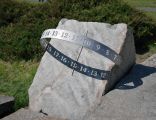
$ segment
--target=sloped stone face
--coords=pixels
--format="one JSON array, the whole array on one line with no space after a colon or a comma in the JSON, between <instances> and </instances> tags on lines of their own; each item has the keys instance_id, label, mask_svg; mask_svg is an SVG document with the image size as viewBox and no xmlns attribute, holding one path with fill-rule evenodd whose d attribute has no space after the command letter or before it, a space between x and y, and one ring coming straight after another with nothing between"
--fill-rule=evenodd
<instances>
[{"instance_id":1,"label":"sloped stone face","mask_svg":"<svg viewBox=\"0 0 156 120\"><path fill-rule=\"evenodd\" d=\"M97 106L94 110L84 117L84 120L155 120L156 118L156 54L151 57L141 64L136 64L127 76L122 79L116 86L114 90L111 91L102 98L101 104Z\"/></svg>"},{"instance_id":2,"label":"sloped stone face","mask_svg":"<svg viewBox=\"0 0 156 120\"><path fill-rule=\"evenodd\" d=\"M39 111L41 110L51 116L53 115L74 120L82 119L85 114L96 106L101 100L102 94L112 89L115 84L127 71L135 62L135 56L134 41L132 31L128 30L127 25L125 24L120 24L112 25L104 23L90 22L81 22L74 20L70 20L64 19L59 22L57 29L62 29L72 31L78 34L86 35L87 32L87 37L94 39L104 44L112 49L117 53L121 55L122 59L122 63L118 66L108 59L86 48L83 48L79 60L80 63L96 68L108 71L111 71L112 75L110 80L99 80L87 76L82 74L75 71L72 77L72 72L73 70L65 66L55 59L49 53L45 52L38 69L32 84L29 90L29 106L31 110L35 111ZM81 46L75 44L60 40L52 39L50 42L53 46L66 55L72 58L72 59L76 60L81 48Z\"/></svg>"}]
</instances>

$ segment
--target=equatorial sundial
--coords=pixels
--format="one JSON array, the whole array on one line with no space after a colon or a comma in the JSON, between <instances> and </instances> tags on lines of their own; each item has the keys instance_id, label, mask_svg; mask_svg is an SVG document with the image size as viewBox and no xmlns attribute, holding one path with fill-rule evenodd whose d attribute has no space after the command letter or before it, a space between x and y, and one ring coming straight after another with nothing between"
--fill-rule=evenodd
<instances>
[{"instance_id":1,"label":"equatorial sundial","mask_svg":"<svg viewBox=\"0 0 156 120\"><path fill-rule=\"evenodd\" d=\"M81 54L81 52L83 48L84 47L95 52L100 55L107 58L113 62L118 65L120 65L121 61L121 56L118 54L113 50L107 46L91 38L87 37L87 33L86 31L86 36L79 34L73 33L75 32L59 29L48 29L44 31L40 39L40 42L43 48L52 56L60 62L66 66L72 69L73 69L72 76L75 70L76 71L89 77L95 78L101 80L109 80L111 73L110 71L102 70L103 69L94 68L94 67L82 64L79 62L78 61ZM80 53L78 55L77 59L75 60L67 56L61 51L57 50L53 45L49 43L47 39L57 39L65 41L71 42L80 46L82 46L81 49Z\"/></svg>"},{"instance_id":2,"label":"equatorial sundial","mask_svg":"<svg viewBox=\"0 0 156 120\"><path fill-rule=\"evenodd\" d=\"M40 42L45 52L42 58L36 73L32 84L29 90L29 103L30 109L37 112L41 111L49 116L54 116L59 117L64 119L81 120L86 118L88 114L94 112L101 102L103 95L107 93L114 88L119 81L135 63L135 51L133 33L130 28L128 29L127 25L123 23L112 25L108 23L93 22L77 21L77 20L62 18L55 29L51 28L44 31L40 39Z\"/></svg>"}]
</instances>

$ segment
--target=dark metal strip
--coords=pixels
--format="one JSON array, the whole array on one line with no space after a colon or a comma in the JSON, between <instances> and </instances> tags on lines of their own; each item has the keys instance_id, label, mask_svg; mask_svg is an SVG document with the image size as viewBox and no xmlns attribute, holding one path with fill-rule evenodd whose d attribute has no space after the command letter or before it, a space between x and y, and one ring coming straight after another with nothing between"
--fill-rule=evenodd
<instances>
[{"instance_id":1,"label":"dark metal strip","mask_svg":"<svg viewBox=\"0 0 156 120\"><path fill-rule=\"evenodd\" d=\"M84 65L76 61L65 55L58 50L49 43L44 39L41 39L40 41L42 46L44 47L47 52L60 62L66 66L72 69L73 69L78 72L88 76L94 78L101 80L109 80L110 78L110 71L107 71L94 68L90 67L91 66Z\"/></svg>"}]
</instances>

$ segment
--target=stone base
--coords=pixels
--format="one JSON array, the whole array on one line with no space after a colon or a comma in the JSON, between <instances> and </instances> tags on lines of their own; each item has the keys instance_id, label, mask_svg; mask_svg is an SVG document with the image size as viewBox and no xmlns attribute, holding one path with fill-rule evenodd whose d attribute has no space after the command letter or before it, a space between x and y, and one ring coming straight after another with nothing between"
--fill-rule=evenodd
<instances>
[{"instance_id":1,"label":"stone base","mask_svg":"<svg viewBox=\"0 0 156 120\"><path fill-rule=\"evenodd\" d=\"M13 109L14 105L14 98L9 96L0 95L0 118L1 118L13 112L14 111L14 107Z\"/></svg>"},{"instance_id":2,"label":"stone base","mask_svg":"<svg viewBox=\"0 0 156 120\"><path fill-rule=\"evenodd\" d=\"M64 120L62 119L61 119L53 117L49 117L41 113L39 113L33 112L27 109L21 108L23 109L21 109L14 113L2 119L3 120Z\"/></svg>"}]
</instances>

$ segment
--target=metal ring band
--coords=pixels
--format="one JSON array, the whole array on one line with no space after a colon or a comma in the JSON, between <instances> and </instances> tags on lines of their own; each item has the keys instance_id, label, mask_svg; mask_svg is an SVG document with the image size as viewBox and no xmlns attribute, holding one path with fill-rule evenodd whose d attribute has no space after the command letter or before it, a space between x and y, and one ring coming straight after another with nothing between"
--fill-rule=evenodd
<instances>
[{"instance_id":1,"label":"metal ring band","mask_svg":"<svg viewBox=\"0 0 156 120\"><path fill-rule=\"evenodd\" d=\"M41 44L47 52L60 62L70 68L73 69L78 72L88 76L94 78L101 80L109 80L110 78L110 73L111 75L110 71L107 71L94 68L84 65L76 61L65 55L58 50L49 43L47 43L49 42L45 40L47 39L40 39L40 42Z\"/></svg>"},{"instance_id":2,"label":"metal ring band","mask_svg":"<svg viewBox=\"0 0 156 120\"><path fill-rule=\"evenodd\" d=\"M119 65L121 63L121 59L120 55L119 55L113 50L107 46L97 41L82 35L79 35L73 32L65 30L57 29L48 29L44 31L41 37L41 39L52 38L58 39L71 42L74 43L75 43L82 46L94 51L103 56L104 56L112 61L116 64Z\"/></svg>"}]
</instances>

